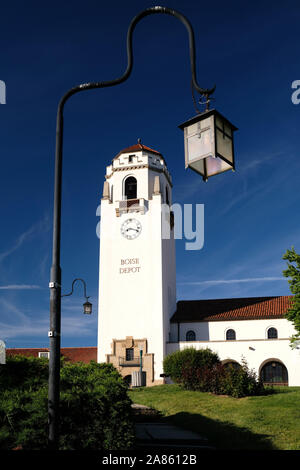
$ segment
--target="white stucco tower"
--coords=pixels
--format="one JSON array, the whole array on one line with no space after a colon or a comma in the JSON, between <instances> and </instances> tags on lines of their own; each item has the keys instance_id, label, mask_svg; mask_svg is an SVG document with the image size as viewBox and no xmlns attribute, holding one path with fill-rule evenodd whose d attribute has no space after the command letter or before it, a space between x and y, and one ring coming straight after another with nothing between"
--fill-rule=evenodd
<instances>
[{"instance_id":1,"label":"white stucco tower","mask_svg":"<svg viewBox=\"0 0 300 470\"><path fill-rule=\"evenodd\" d=\"M164 382L160 376L163 372L162 362L166 352L166 344L169 339L170 327L170 319L176 309L175 248L173 224L173 214L171 210L172 196L172 181L163 156L157 151L143 145L139 143L121 151L107 168L101 205L99 300L98 325L98 362L111 362L129 382L133 372L139 370L140 349L142 350L143 364L147 386Z\"/></svg>"}]
</instances>

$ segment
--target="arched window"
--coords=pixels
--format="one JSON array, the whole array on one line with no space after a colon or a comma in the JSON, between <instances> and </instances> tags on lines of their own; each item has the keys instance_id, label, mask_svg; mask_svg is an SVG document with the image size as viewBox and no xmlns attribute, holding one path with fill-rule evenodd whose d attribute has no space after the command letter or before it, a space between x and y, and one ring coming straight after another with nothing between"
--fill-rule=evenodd
<instances>
[{"instance_id":1,"label":"arched window","mask_svg":"<svg viewBox=\"0 0 300 470\"><path fill-rule=\"evenodd\" d=\"M270 361L266 363L263 367L261 371L261 378L264 384L267 384L288 385L288 372L285 366L281 363L275 360L274 361Z\"/></svg>"},{"instance_id":2,"label":"arched window","mask_svg":"<svg viewBox=\"0 0 300 470\"><path fill-rule=\"evenodd\" d=\"M228 329L226 332L226 340L236 340L236 335L235 330L232 329Z\"/></svg>"},{"instance_id":3,"label":"arched window","mask_svg":"<svg viewBox=\"0 0 300 470\"><path fill-rule=\"evenodd\" d=\"M276 328L272 327L268 329L267 335L268 339L277 339L278 337L278 333Z\"/></svg>"},{"instance_id":4,"label":"arched window","mask_svg":"<svg viewBox=\"0 0 300 470\"><path fill-rule=\"evenodd\" d=\"M186 341L195 341L196 339L196 335L194 331L193 330L189 330L186 334Z\"/></svg>"},{"instance_id":5,"label":"arched window","mask_svg":"<svg viewBox=\"0 0 300 470\"><path fill-rule=\"evenodd\" d=\"M137 180L133 176L129 176L125 181L124 193L125 199L125 200L132 199L136 199L137 197Z\"/></svg>"},{"instance_id":6,"label":"arched window","mask_svg":"<svg viewBox=\"0 0 300 470\"><path fill-rule=\"evenodd\" d=\"M240 369L241 367L241 365L237 362L233 361L229 361L225 363L224 362L224 366L225 368L229 367L227 368L231 367L235 369Z\"/></svg>"}]
</instances>

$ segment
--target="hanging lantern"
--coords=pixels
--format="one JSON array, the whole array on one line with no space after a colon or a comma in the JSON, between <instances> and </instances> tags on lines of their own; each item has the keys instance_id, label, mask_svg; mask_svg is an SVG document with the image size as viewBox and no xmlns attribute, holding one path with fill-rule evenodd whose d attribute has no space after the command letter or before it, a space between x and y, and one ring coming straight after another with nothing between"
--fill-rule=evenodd
<instances>
[{"instance_id":1,"label":"hanging lantern","mask_svg":"<svg viewBox=\"0 0 300 470\"><path fill-rule=\"evenodd\" d=\"M210 177L228 170L234 170L234 156L233 133L237 128L218 112L214 108L203 112L192 118L179 126L184 132L185 164L185 168L189 167L201 175L205 181Z\"/></svg>"},{"instance_id":2,"label":"hanging lantern","mask_svg":"<svg viewBox=\"0 0 300 470\"><path fill-rule=\"evenodd\" d=\"M92 312L92 304L88 301L87 301L83 304L84 310L84 314L91 314Z\"/></svg>"}]
</instances>

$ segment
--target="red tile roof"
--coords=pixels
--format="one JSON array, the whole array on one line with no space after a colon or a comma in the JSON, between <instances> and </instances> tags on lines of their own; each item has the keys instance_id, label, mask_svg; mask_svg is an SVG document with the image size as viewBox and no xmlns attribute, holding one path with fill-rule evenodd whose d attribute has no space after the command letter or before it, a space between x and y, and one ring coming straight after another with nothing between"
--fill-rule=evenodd
<instances>
[{"instance_id":1,"label":"red tile roof","mask_svg":"<svg viewBox=\"0 0 300 470\"><path fill-rule=\"evenodd\" d=\"M247 320L275 318L283 318L283 317L291 305L293 296L280 296L278 297L264 297L242 298L205 300L183 301L177 302L177 309L171 319L171 323L186 322L222 321Z\"/></svg>"},{"instance_id":2,"label":"red tile roof","mask_svg":"<svg viewBox=\"0 0 300 470\"><path fill-rule=\"evenodd\" d=\"M118 158L121 154L126 153L132 153L144 150L155 154L163 158L164 159L163 155L159 152L143 144L139 143L132 146L126 148L120 151L113 159L114 160Z\"/></svg>"},{"instance_id":3,"label":"red tile roof","mask_svg":"<svg viewBox=\"0 0 300 470\"><path fill-rule=\"evenodd\" d=\"M67 361L74 362L79 362L88 363L92 360L97 361L97 347L70 347L68 348L61 348L61 356L66 358ZM25 356L38 357L38 352L48 352L50 348L7 348L6 351L7 356L23 355Z\"/></svg>"},{"instance_id":4,"label":"red tile roof","mask_svg":"<svg viewBox=\"0 0 300 470\"><path fill-rule=\"evenodd\" d=\"M144 144L139 143L132 146L126 148L120 151L118 155L125 153L135 152L143 150L154 153L158 155L162 156L161 153L144 145Z\"/></svg>"}]
</instances>

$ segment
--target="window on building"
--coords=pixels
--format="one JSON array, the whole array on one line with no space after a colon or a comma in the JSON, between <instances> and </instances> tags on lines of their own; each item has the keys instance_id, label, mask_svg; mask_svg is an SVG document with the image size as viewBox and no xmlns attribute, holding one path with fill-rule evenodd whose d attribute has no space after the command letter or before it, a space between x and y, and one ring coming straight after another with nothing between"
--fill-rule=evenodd
<instances>
[{"instance_id":1,"label":"window on building","mask_svg":"<svg viewBox=\"0 0 300 470\"><path fill-rule=\"evenodd\" d=\"M129 155L128 160L129 163L132 163L133 161L133 157L136 155Z\"/></svg>"},{"instance_id":2,"label":"window on building","mask_svg":"<svg viewBox=\"0 0 300 470\"><path fill-rule=\"evenodd\" d=\"M284 364L281 363L277 361L270 361L264 365L261 371L261 378L264 384L267 384L288 385L288 372Z\"/></svg>"},{"instance_id":3,"label":"window on building","mask_svg":"<svg viewBox=\"0 0 300 470\"><path fill-rule=\"evenodd\" d=\"M130 361L134 359L134 349L132 348L126 348L126 361Z\"/></svg>"},{"instance_id":4,"label":"window on building","mask_svg":"<svg viewBox=\"0 0 300 470\"><path fill-rule=\"evenodd\" d=\"M131 176L125 180L125 184L124 193L125 199L136 199L137 197L137 179Z\"/></svg>"},{"instance_id":5,"label":"window on building","mask_svg":"<svg viewBox=\"0 0 300 470\"><path fill-rule=\"evenodd\" d=\"M226 332L226 340L236 340L236 335L235 330L232 329L228 329Z\"/></svg>"},{"instance_id":6,"label":"window on building","mask_svg":"<svg viewBox=\"0 0 300 470\"><path fill-rule=\"evenodd\" d=\"M267 335L268 339L277 339L278 337L278 333L276 328L272 327L268 329Z\"/></svg>"},{"instance_id":7,"label":"window on building","mask_svg":"<svg viewBox=\"0 0 300 470\"><path fill-rule=\"evenodd\" d=\"M38 352L38 357L40 358L44 358L49 359L50 353L46 351L42 352Z\"/></svg>"},{"instance_id":8,"label":"window on building","mask_svg":"<svg viewBox=\"0 0 300 470\"><path fill-rule=\"evenodd\" d=\"M193 330L189 330L186 334L186 341L195 341L196 339L196 335L194 331Z\"/></svg>"}]
</instances>

